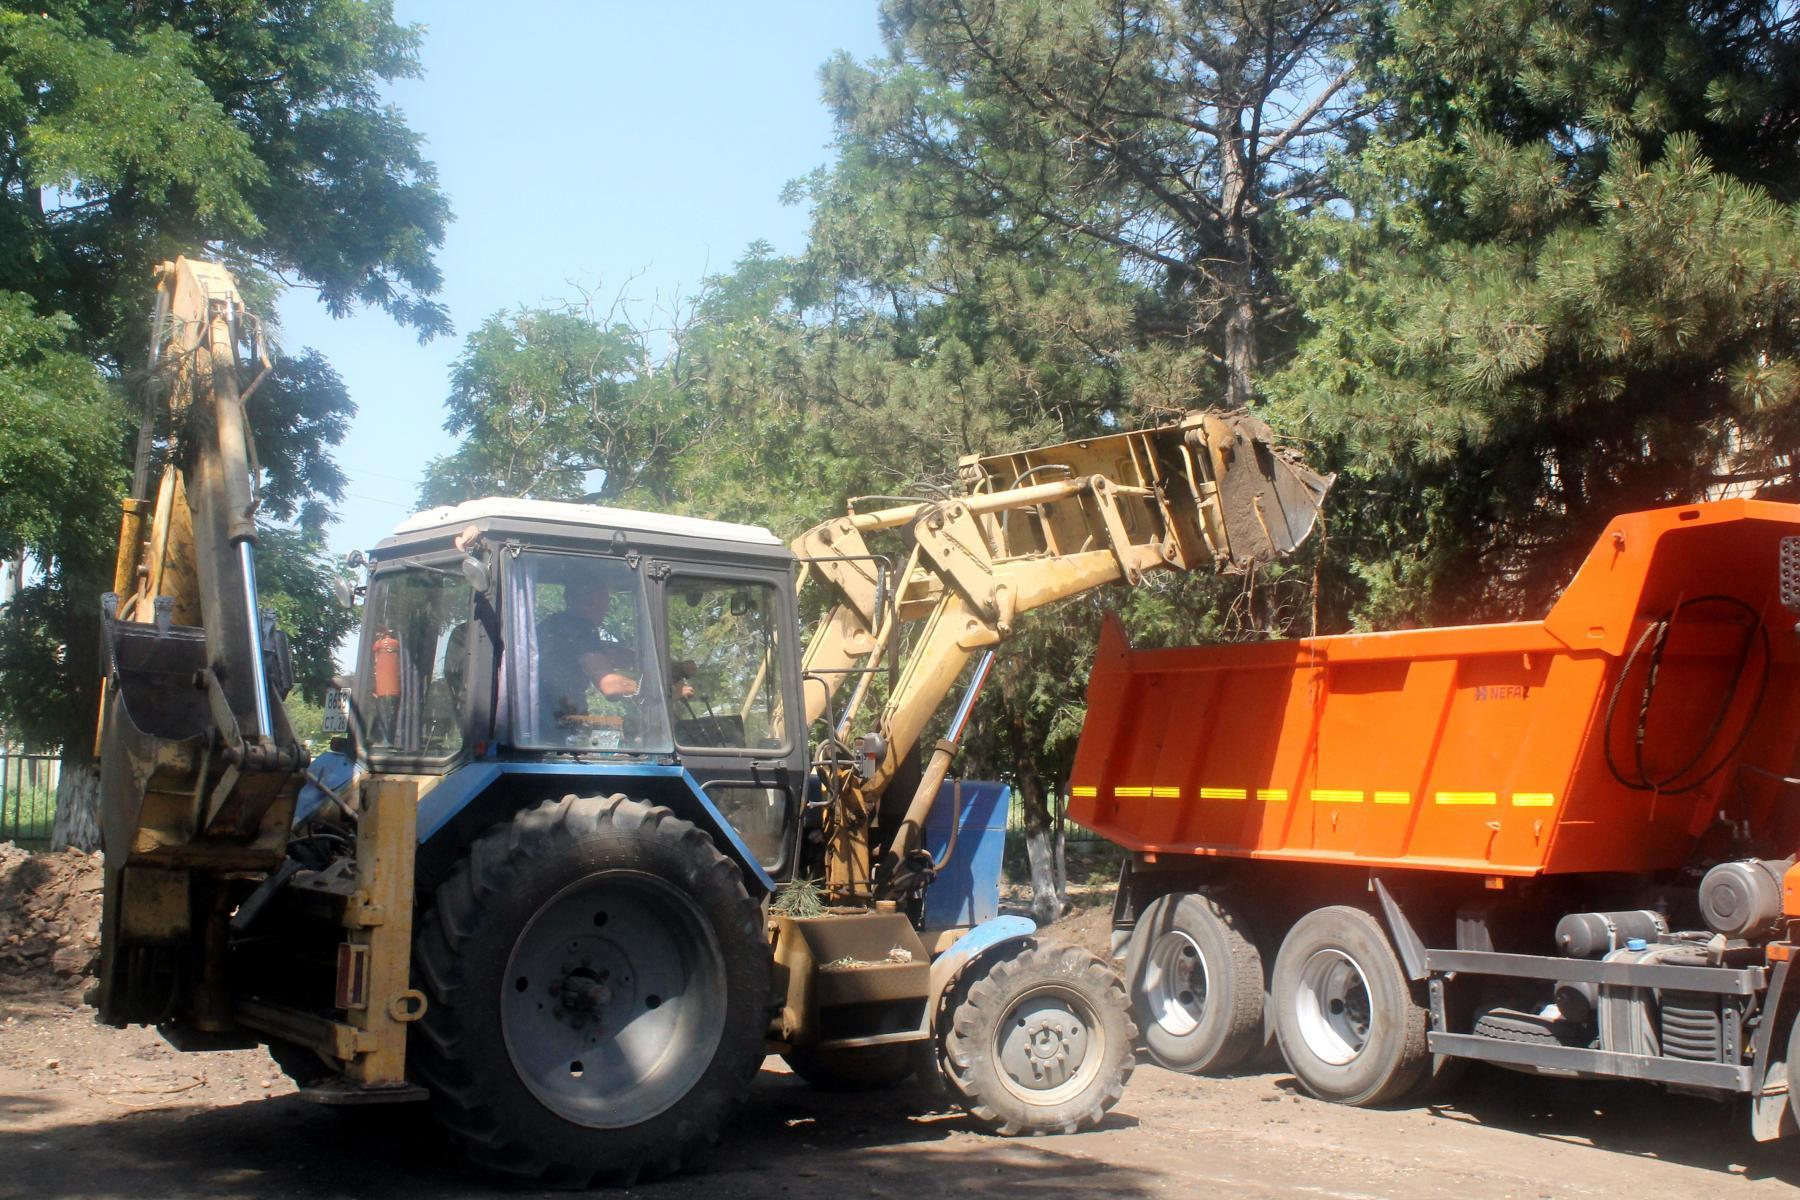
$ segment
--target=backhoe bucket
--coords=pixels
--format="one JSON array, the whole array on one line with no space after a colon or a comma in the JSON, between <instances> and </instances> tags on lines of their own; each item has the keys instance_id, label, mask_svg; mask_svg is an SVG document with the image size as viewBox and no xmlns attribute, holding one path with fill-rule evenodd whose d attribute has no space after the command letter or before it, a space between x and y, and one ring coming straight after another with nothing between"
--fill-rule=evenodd
<instances>
[{"instance_id":1,"label":"backhoe bucket","mask_svg":"<svg viewBox=\"0 0 1800 1200\"><path fill-rule=\"evenodd\" d=\"M108 735L102 757L102 823L104 843L109 852L148 851L138 836L148 810L160 833L192 836L192 799L202 780L206 749L214 729L204 690L196 686L196 677L206 666L206 643L200 631L178 626L161 633L154 626L114 623L112 641L116 668L105 720ZM157 797L180 797L184 819L170 828L171 813L158 812Z\"/></svg>"},{"instance_id":2,"label":"backhoe bucket","mask_svg":"<svg viewBox=\"0 0 1800 1200\"><path fill-rule=\"evenodd\" d=\"M164 844L185 842L193 833L194 796L204 793L204 772L212 726L204 692L194 686L197 673L206 666L205 640L196 630L108 622L115 669L107 695L101 763L101 823L105 862L102 955L98 1001L101 1020L110 1024L159 1023L173 1016L183 977L190 969L191 900L188 874L153 864Z\"/></svg>"},{"instance_id":3,"label":"backhoe bucket","mask_svg":"<svg viewBox=\"0 0 1800 1200\"><path fill-rule=\"evenodd\" d=\"M205 632L196 628L108 621L114 671L107 695L101 765L101 823L106 873L99 1003L101 1019L110 1024L159 1023L173 1017L196 984L197 946L193 927L219 879L230 872L271 869L280 863L296 785L287 774L243 772L222 761L217 725L201 677L206 667Z\"/></svg>"}]
</instances>

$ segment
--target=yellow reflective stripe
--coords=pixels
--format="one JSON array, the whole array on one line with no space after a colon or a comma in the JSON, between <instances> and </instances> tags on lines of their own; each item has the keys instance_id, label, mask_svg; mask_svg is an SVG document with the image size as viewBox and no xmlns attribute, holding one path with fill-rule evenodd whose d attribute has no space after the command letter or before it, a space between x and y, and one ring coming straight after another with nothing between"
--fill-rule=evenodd
<instances>
[{"instance_id":1,"label":"yellow reflective stripe","mask_svg":"<svg viewBox=\"0 0 1800 1200\"><path fill-rule=\"evenodd\" d=\"M1078 798L1095 798L1098 794L1098 789L1094 786L1075 786L1071 788L1071 795Z\"/></svg>"},{"instance_id":2,"label":"yellow reflective stripe","mask_svg":"<svg viewBox=\"0 0 1800 1200\"><path fill-rule=\"evenodd\" d=\"M1181 791L1180 787L1162 786L1156 786L1151 790L1155 798L1179 798Z\"/></svg>"},{"instance_id":3,"label":"yellow reflective stripe","mask_svg":"<svg viewBox=\"0 0 1800 1200\"><path fill-rule=\"evenodd\" d=\"M1257 789L1256 794L1257 800L1269 803L1284 803L1288 801L1288 791L1284 789Z\"/></svg>"},{"instance_id":4,"label":"yellow reflective stripe","mask_svg":"<svg viewBox=\"0 0 1800 1200\"><path fill-rule=\"evenodd\" d=\"M1237 788L1202 787L1199 792L1201 799L1240 801L1246 800L1248 796L1247 789Z\"/></svg>"},{"instance_id":5,"label":"yellow reflective stripe","mask_svg":"<svg viewBox=\"0 0 1800 1200\"><path fill-rule=\"evenodd\" d=\"M1495 792L1437 792L1435 796L1436 803L1440 805L1495 805L1498 799Z\"/></svg>"},{"instance_id":6,"label":"yellow reflective stripe","mask_svg":"<svg viewBox=\"0 0 1800 1200\"><path fill-rule=\"evenodd\" d=\"M1121 798L1147 798L1152 796L1152 788L1145 786L1122 786L1113 788L1113 796Z\"/></svg>"},{"instance_id":7,"label":"yellow reflective stripe","mask_svg":"<svg viewBox=\"0 0 1800 1200\"><path fill-rule=\"evenodd\" d=\"M1372 796L1375 804L1398 805L1408 805L1412 802L1410 792L1399 791L1375 791Z\"/></svg>"},{"instance_id":8,"label":"yellow reflective stripe","mask_svg":"<svg viewBox=\"0 0 1800 1200\"><path fill-rule=\"evenodd\" d=\"M1313 803L1362 803L1364 799L1364 793L1359 790L1314 789L1309 793Z\"/></svg>"},{"instance_id":9,"label":"yellow reflective stripe","mask_svg":"<svg viewBox=\"0 0 1800 1200\"><path fill-rule=\"evenodd\" d=\"M1513 793L1511 800L1513 807L1553 807L1555 802L1554 795L1550 793Z\"/></svg>"}]
</instances>

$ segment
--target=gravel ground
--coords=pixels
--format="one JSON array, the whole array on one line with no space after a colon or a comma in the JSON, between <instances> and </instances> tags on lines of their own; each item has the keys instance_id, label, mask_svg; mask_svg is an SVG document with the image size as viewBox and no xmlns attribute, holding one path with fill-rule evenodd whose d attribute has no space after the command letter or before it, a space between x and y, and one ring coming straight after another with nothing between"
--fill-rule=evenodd
<instances>
[{"instance_id":1,"label":"gravel ground","mask_svg":"<svg viewBox=\"0 0 1800 1200\"><path fill-rule=\"evenodd\" d=\"M1455 1197L1459 1200L1554 1197L1753 1197L1789 1195L1800 1178L1800 1145L1757 1145L1748 1137L1741 1108L1638 1086L1557 1081L1477 1069L1443 1106L1364 1112L1299 1097L1285 1071L1207 1081L1140 1066L1119 1107L1099 1131L1018 1141L986 1137L921 1088L851 1096L814 1092L770 1059L744 1112L705 1170L619 1194L675 1200L747 1196L824 1200L928 1194L1030 1195L1036 1200L1169 1196ZM149 1030L97 1027L72 985L47 972L0 992L0 1198L55 1200L192 1196L227 1200L362 1197L402 1200L535 1195L467 1168L415 1108L327 1111L302 1099L260 1051L178 1055ZM1081 908L1061 926L1087 945L1105 946L1106 910Z\"/></svg>"}]
</instances>

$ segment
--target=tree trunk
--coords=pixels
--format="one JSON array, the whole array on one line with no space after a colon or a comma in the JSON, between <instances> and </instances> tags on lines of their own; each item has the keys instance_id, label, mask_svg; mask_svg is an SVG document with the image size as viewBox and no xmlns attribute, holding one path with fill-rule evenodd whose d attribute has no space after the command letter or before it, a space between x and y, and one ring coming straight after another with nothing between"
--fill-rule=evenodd
<instances>
[{"instance_id":1,"label":"tree trunk","mask_svg":"<svg viewBox=\"0 0 1800 1200\"><path fill-rule=\"evenodd\" d=\"M1032 887L1032 916L1040 927L1053 923L1062 913L1061 889L1057 886L1057 860L1049 829L1041 828L1026 832L1026 845L1030 864Z\"/></svg>"},{"instance_id":2,"label":"tree trunk","mask_svg":"<svg viewBox=\"0 0 1800 1200\"><path fill-rule=\"evenodd\" d=\"M52 850L59 850L71 847L91 852L100 849L99 801L100 797L100 778L98 766L88 754L79 751L73 754L66 752L61 760L52 837Z\"/></svg>"},{"instance_id":3,"label":"tree trunk","mask_svg":"<svg viewBox=\"0 0 1800 1200\"><path fill-rule=\"evenodd\" d=\"M1065 905L1066 880L1062 874L1056 824L1046 804L1047 796L1035 768L1023 767L1017 772L1016 780L1025 826L1025 837L1031 875L1033 916L1039 925L1046 925L1059 918Z\"/></svg>"},{"instance_id":4,"label":"tree trunk","mask_svg":"<svg viewBox=\"0 0 1800 1200\"><path fill-rule=\"evenodd\" d=\"M1226 407L1233 409L1247 407L1252 402L1255 374L1258 367L1254 261L1255 250L1252 224L1246 213L1252 182L1241 112L1234 114L1229 134L1219 140L1223 254L1218 274L1223 285L1224 331L1223 355L1226 371Z\"/></svg>"}]
</instances>

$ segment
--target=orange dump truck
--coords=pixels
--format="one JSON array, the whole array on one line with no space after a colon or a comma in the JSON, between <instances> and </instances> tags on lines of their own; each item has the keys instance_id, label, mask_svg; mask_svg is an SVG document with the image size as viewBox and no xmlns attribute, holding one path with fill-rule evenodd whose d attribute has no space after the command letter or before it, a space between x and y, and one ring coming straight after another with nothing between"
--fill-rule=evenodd
<instances>
[{"instance_id":1,"label":"orange dump truck","mask_svg":"<svg viewBox=\"0 0 1800 1200\"><path fill-rule=\"evenodd\" d=\"M1466 1058L1559 1075L1626 1077L1752 1099L1757 1137L1796 1130L1785 1064L1800 1060L1800 977L1789 978L1800 923L1800 671L1800 506L1742 500L1635 513L1614 519L1547 618L1539 621L1191 648L1134 651L1111 620L1101 638L1071 784L1071 816L1130 850L1114 915L1147 1052L1174 1070L1222 1071L1258 1055L1272 1039L1301 1084L1320 1097L1361 1105L1401 1100Z\"/></svg>"}]
</instances>

